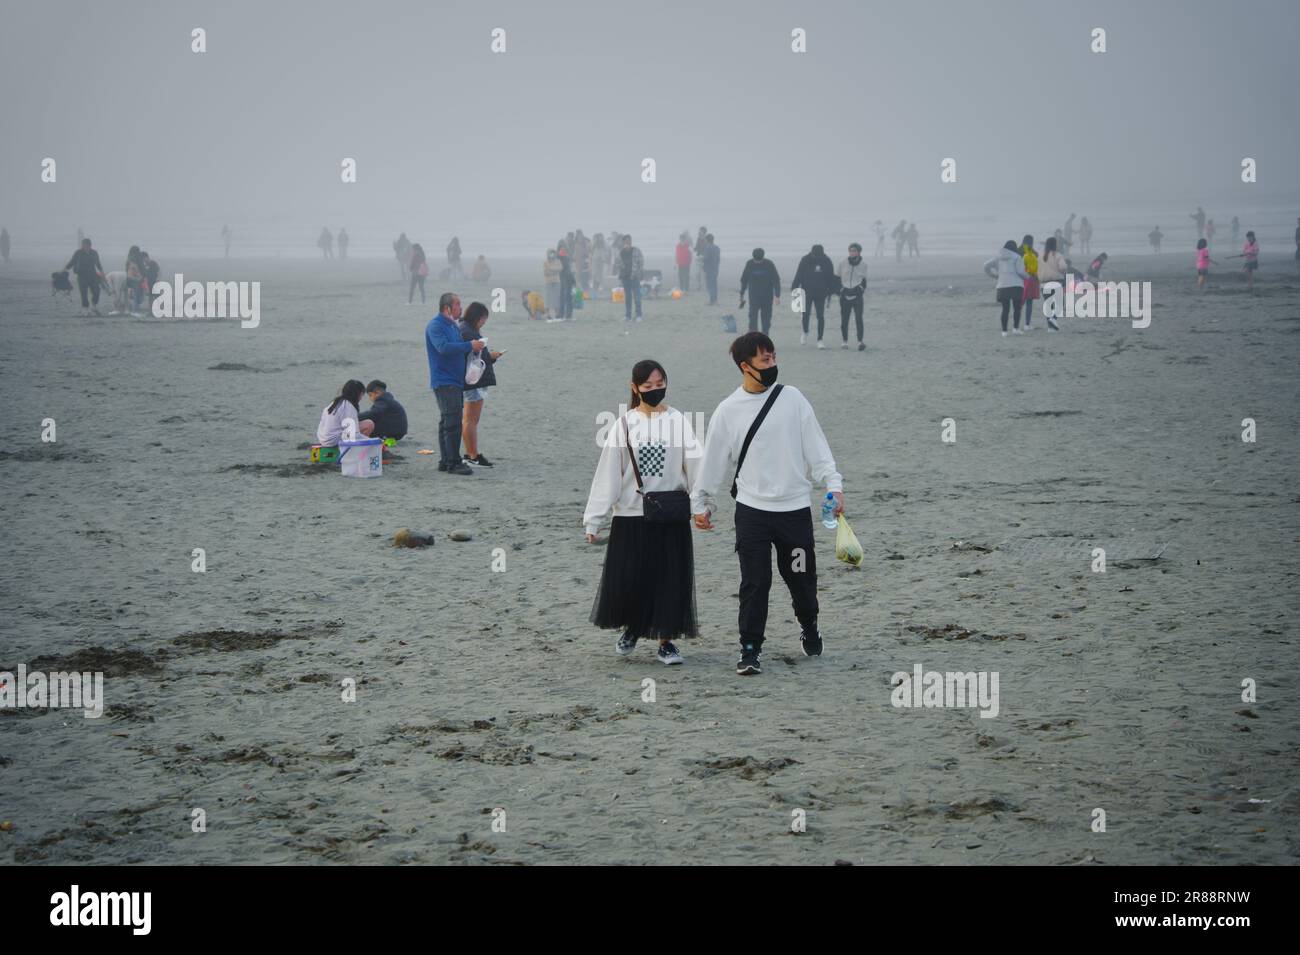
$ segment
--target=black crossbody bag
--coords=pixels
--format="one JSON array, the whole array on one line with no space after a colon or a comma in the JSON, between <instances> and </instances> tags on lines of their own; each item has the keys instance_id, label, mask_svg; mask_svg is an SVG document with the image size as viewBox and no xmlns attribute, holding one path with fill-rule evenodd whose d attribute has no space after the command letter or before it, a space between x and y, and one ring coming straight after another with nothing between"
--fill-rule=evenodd
<instances>
[{"instance_id":1,"label":"black crossbody bag","mask_svg":"<svg viewBox=\"0 0 1300 955\"><path fill-rule=\"evenodd\" d=\"M648 523L665 524L682 524L691 520L690 497L686 490L677 490L654 492L645 492L631 441L626 419L623 420L627 446L638 488L638 492L643 498L643 517Z\"/></svg>"},{"instance_id":2,"label":"black crossbody bag","mask_svg":"<svg viewBox=\"0 0 1300 955\"><path fill-rule=\"evenodd\" d=\"M784 385L775 384L769 397L754 420L743 442L730 491L733 500L737 495L737 483L739 471L743 465L750 444L760 426Z\"/></svg>"}]
</instances>

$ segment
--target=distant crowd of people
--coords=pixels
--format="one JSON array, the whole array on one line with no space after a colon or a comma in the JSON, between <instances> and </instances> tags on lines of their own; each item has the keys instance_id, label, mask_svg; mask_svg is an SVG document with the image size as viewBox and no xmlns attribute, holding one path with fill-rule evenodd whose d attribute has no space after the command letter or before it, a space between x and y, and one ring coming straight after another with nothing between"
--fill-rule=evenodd
<instances>
[{"instance_id":1,"label":"distant crowd of people","mask_svg":"<svg viewBox=\"0 0 1300 955\"><path fill-rule=\"evenodd\" d=\"M415 291L419 290L422 304L426 301L425 282L431 271L425 251L420 243L413 244L403 231L392 245L403 280L409 279L408 304L413 304ZM475 282L485 282L490 279L492 271L484 255L480 254L475 261L467 277L461 265L462 252L458 237L453 236L446 248L447 265L438 275L439 281L463 280L467 278Z\"/></svg>"},{"instance_id":2,"label":"distant crowd of people","mask_svg":"<svg viewBox=\"0 0 1300 955\"><path fill-rule=\"evenodd\" d=\"M338 259L346 260L350 240L345 228L341 228L336 239L327 227L323 227L319 235L316 243L325 259L335 259L335 246L337 242Z\"/></svg>"},{"instance_id":3,"label":"distant crowd of people","mask_svg":"<svg viewBox=\"0 0 1300 955\"><path fill-rule=\"evenodd\" d=\"M152 302L153 288L158 278L160 266L147 252L134 245L130 247L123 269L105 272L99 255L90 238L82 237L77 248L63 269L51 274L53 292L72 292L73 288L68 272L75 276L81 303L81 316L101 315L99 308L101 290L107 292L113 302L109 315L130 315L142 318Z\"/></svg>"}]
</instances>

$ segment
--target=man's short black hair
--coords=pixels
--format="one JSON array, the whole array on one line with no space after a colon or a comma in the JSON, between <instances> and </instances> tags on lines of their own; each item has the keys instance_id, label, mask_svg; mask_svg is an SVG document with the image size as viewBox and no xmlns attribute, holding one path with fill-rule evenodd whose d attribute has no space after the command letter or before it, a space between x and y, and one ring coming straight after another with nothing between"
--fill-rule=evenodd
<instances>
[{"instance_id":1,"label":"man's short black hair","mask_svg":"<svg viewBox=\"0 0 1300 955\"><path fill-rule=\"evenodd\" d=\"M454 301L458 296L452 292L445 292L440 296L439 305L439 311L441 312L451 307Z\"/></svg>"},{"instance_id":2,"label":"man's short black hair","mask_svg":"<svg viewBox=\"0 0 1300 955\"><path fill-rule=\"evenodd\" d=\"M734 340L730 348L731 357L738 367L743 363L752 363L752 359L761 351L775 353L774 343L767 335L757 331L751 331L741 335Z\"/></svg>"},{"instance_id":3,"label":"man's short black hair","mask_svg":"<svg viewBox=\"0 0 1300 955\"><path fill-rule=\"evenodd\" d=\"M378 390L387 392L387 386L385 382L375 379L370 382L366 387L366 391L369 393Z\"/></svg>"}]
</instances>

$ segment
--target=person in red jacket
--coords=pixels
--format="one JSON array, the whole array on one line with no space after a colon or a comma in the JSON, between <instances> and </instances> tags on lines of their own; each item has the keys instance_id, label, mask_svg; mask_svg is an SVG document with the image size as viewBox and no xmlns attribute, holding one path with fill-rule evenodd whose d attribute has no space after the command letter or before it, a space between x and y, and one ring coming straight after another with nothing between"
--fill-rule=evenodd
<instances>
[{"instance_id":1,"label":"person in red jacket","mask_svg":"<svg viewBox=\"0 0 1300 955\"><path fill-rule=\"evenodd\" d=\"M675 259L679 277L678 287L684 294L690 289L690 272L693 256L688 232L682 232L675 248Z\"/></svg>"}]
</instances>

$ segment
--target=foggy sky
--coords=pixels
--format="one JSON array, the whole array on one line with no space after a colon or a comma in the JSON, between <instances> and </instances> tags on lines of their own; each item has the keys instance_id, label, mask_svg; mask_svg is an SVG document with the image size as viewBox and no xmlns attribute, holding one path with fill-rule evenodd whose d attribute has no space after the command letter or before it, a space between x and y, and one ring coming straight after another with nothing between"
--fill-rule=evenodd
<instances>
[{"instance_id":1,"label":"foggy sky","mask_svg":"<svg viewBox=\"0 0 1300 955\"><path fill-rule=\"evenodd\" d=\"M1140 200L1234 194L1243 155L1258 160L1260 181L1252 195L1295 196L1300 155L1295 41L1300 32L1300 2L1039 2L870 4L861 2L588 3L222 2L18 3L4 0L0 45L0 223L101 222L116 216L286 218L312 228L376 215L447 223L446 233L552 220L557 237L578 222L607 227L655 210L681 211L682 225L737 211L841 217L912 204L1067 209L1091 197ZM345 155L358 161L358 184L341 185L338 165ZM957 158L958 184L940 184L939 161ZM1108 29L1108 53L1088 51L1093 26ZM39 182L44 156L58 159L58 184ZM507 29L509 53L488 51L493 27ZM208 53L190 53L190 29L207 29ZM793 27L808 31L808 53L789 52ZM658 182L640 182L642 157L656 159Z\"/></svg>"}]
</instances>

